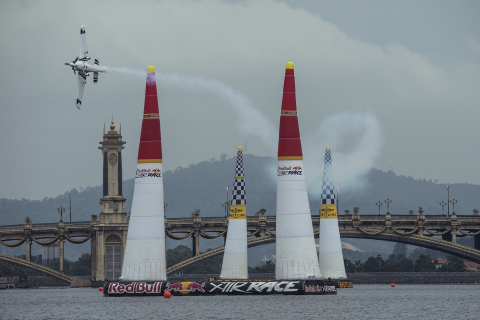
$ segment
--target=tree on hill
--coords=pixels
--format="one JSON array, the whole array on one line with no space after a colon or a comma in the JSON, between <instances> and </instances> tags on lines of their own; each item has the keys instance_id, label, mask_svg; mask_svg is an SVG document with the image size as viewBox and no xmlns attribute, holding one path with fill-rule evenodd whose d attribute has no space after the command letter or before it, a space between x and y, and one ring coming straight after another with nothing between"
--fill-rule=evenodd
<instances>
[{"instance_id":1,"label":"tree on hill","mask_svg":"<svg viewBox=\"0 0 480 320\"><path fill-rule=\"evenodd\" d=\"M91 254L85 253L75 262L64 259L64 273L70 276L83 276L91 274ZM60 270L60 258L56 258L49 261L48 267L58 271Z\"/></svg>"},{"instance_id":2,"label":"tree on hill","mask_svg":"<svg viewBox=\"0 0 480 320\"><path fill-rule=\"evenodd\" d=\"M382 258L380 254L375 257L369 257L365 263L363 265L364 272L380 272L384 271L385 266L385 262Z\"/></svg>"},{"instance_id":3,"label":"tree on hill","mask_svg":"<svg viewBox=\"0 0 480 320\"><path fill-rule=\"evenodd\" d=\"M452 255L447 255L447 263L438 268L437 271L442 272L464 272L466 269L463 259Z\"/></svg>"},{"instance_id":4,"label":"tree on hill","mask_svg":"<svg viewBox=\"0 0 480 320\"><path fill-rule=\"evenodd\" d=\"M362 262L361 264L361 260L356 260L355 263L355 272L364 272L364 268Z\"/></svg>"},{"instance_id":5,"label":"tree on hill","mask_svg":"<svg viewBox=\"0 0 480 320\"><path fill-rule=\"evenodd\" d=\"M414 271L417 272L432 272L436 270L436 266L435 265L432 261L432 257L426 254L421 254L417 260L415 262L414 267Z\"/></svg>"},{"instance_id":6,"label":"tree on hill","mask_svg":"<svg viewBox=\"0 0 480 320\"><path fill-rule=\"evenodd\" d=\"M344 260L345 272L348 273L352 273L356 272L355 268L355 264L350 261L351 260L345 259Z\"/></svg>"},{"instance_id":7,"label":"tree on hill","mask_svg":"<svg viewBox=\"0 0 480 320\"><path fill-rule=\"evenodd\" d=\"M391 272L412 272L414 269L414 263L413 261L409 259L404 257L404 258L399 261L398 261L397 265L389 270Z\"/></svg>"},{"instance_id":8,"label":"tree on hill","mask_svg":"<svg viewBox=\"0 0 480 320\"><path fill-rule=\"evenodd\" d=\"M184 245L180 245L173 249L168 249L167 252L167 267L177 264L177 263L192 257L193 251L188 247Z\"/></svg>"},{"instance_id":9,"label":"tree on hill","mask_svg":"<svg viewBox=\"0 0 480 320\"><path fill-rule=\"evenodd\" d=\"M398 249L393 252L385 262L384 271L387 272L412 272L414 269L414 262L410 259L406 258L406 246L399 246L395 248ZM398 251L400 253L394 253Z\"/></svg>"},{"instance_id":10,"label":"tree on hill","mask_svg":"<svg viewBox=\"0 0 480 320\"><path fill-rule=\"evenodd\" d=\"M397 255L398 256L406 257L407 250L407 246L406 244L397 242L394 247L393 254Z\"/></svg>"},{"instance_id":11,"label":"tree on hill","mask_svg":"<svg viewBox=\"0 0 480 320\"><path fill-rule=\"evenodd\" d=\"M249 273L275 273L275 265L272 260L266 260L264 265L260 266L256 266L255 268L249 267L248 270Z\"/></svg>"}]
</instances>

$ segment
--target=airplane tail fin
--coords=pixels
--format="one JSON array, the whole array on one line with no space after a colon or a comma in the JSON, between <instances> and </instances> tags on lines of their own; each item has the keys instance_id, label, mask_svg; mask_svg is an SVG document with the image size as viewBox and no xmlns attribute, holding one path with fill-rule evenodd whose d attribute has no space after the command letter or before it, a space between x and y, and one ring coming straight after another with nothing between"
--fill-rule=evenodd
<instances>
[{"instance_id":1,"label":"airplane tail fin","mask_svg":"<svg viewBox=\"0 0 480 320\"><path fill-rule=\"evenodd\" d=\"M95 84L98 82L98 77L99 73L98 72L94 72L94 75L93 80ZM96 61L97 63L97 60Z\"/></svg>"},{"instance_id":2,"label":"airplane tail fin","mask_svg":"<svg viewBox=\"0 0 480 320\"><path fill-rule=\"evenodd\" d=\"M93 64L98 65L99 65L99 63L98 59L95 59L95 63Z\"/></svg>"}]
</instances>

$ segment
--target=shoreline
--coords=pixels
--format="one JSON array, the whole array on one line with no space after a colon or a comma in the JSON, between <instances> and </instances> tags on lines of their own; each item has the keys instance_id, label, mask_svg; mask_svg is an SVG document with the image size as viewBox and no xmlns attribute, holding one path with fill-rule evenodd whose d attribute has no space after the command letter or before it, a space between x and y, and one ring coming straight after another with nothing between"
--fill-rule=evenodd
<instances>
[{"instance_id":1,"label":"shoreline","mask_svg":"<svg viewBox=\"0 0 480 320\"><path fill-rule=\"evenodd\" d=\"M411 273L395 273L397 272L385 273L380 272L378 273L347 273L347 279L353 281L353 285L362 284L370 285L375 284L389 284L393 283L398 284L471 284L480 283L480 272L466 272L444 273L439 272ZM43 276L29 276L20 280L18 276L14 277L16 288L30 288L65 287L70 285L54 278ZM219 278L219 274L185 274L181 275L173 275L168 277L168 281L173 282L192 281L201 282L211 278ZM252 273L249 277L249 281L271 280L275 280L275 274L256 274ZM96 288L104 284L100 283L95 282L91 286Z\"/></svg>"}]
</instances>

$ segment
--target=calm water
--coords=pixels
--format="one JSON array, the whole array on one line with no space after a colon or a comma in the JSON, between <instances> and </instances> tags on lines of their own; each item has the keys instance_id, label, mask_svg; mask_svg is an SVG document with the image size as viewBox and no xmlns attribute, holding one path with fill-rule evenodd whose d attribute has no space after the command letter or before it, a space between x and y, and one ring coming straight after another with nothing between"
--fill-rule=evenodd
<instances>
[{"instance_id":1,"label":"calm water","mask_svg":"<svg viewBox=\"0 0 480 320\"><path fill-rule=\"evenodd\" d=\"M285 296L281 295L259 296L219 296L203 297L187 296L168 299L161 297L105 297L96 289L21 289L0 291L0 319L193 319L349 319L480 319L480 285L399 285L395 288L385 285L358 285L353 289L340 289L337 296Z\"/></svg>"}]
</instances>

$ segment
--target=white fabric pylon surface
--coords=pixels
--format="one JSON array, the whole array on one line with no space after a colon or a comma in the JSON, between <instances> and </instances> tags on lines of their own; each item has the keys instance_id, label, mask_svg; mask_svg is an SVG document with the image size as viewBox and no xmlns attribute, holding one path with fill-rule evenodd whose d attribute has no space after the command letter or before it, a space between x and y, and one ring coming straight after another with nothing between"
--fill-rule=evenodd
<instances>
[{"instance_id":1,"label":"white fabric pylon surface","mask_svg":"<svg viewBox=\"0 0 480 320\"><path fill-rule=\"evenodd\" d=\"M278 161L278 165L276 215L276 279L287 280L294 280L314 278L321 278L316 252L316 247L315 243L305 178L303 167L303 160L288 160L286 161Z\"/></svg>"},{"instance_id":2,"label":"white fabric pylon surface","mask_svg":"<svg viewBox=\"0 0 480 320\"><path fill-rule=\"evenodd\" d=\"M320 223L319 250L319 263L321 272L324 278L341 279L346 277L338 223L337 210L336 206L335 191L331 175L332 160L330 147L328 145L325 152L324 171L322 182L322 193L321 200Z\"/></svg>"},{"instance_id":3,"label":"white fabric pylon surface","mask_svg":"<svg viewBox=\"0 0 480 320\"><path fill-rule=\"evenodd\" d=\"M162 280L166 280L165 238L164 221L164 196L162 167L162 163L138 163L133 196L127 241L122 270L122 280L135 281L142 280L147 281ZM148 177L148 172L142 172L143 170L148 171L149 169L152 176ZM157 173L152 171L160 171Z\"/></svg>"},{"instance_id":4,"label":"white fabric pylon surface","mask_svg":"<svg viewBox=\"0 0 480 320\"><path fill-rule=\"evenodd\" d=\"M224 254L220 278L223 279L248 279L247 243L246 203L245 188L245 182L243 162L243 152L241 147L239 147L237 153L235 176L235 180L233 186L231 207L229 215L229 222Z\"/></svg>"}]
</instances>

